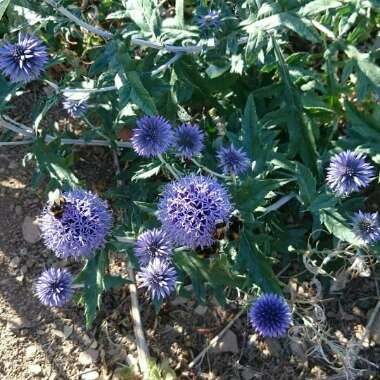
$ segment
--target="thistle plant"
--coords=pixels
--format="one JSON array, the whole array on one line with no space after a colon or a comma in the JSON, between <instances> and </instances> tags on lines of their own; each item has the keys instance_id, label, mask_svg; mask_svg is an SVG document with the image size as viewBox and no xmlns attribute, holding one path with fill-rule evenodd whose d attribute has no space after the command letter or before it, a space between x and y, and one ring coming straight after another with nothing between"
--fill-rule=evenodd
<instances>
[{"instance_id":1,"label":"thistle plant","mask_svg":"<svg viewBox=\"0 0 380 380\"><path fill-rule=\"evenodd\" d=\"M39 220L44 245L65 264L76 261L72 274L63 269L47 269L36 281L36 296L45 306L67 305L75 286L85 311L88 328L94 320L104 292L128 282L137 341L145 341L138 310L139 301L147 295L157 309L178 291L205 303L212 297L226 306L225 294L263 295L253 303L248 315L253 329L264 337L284 337L292 321L292 311L282 294L284 285L277 277L286 261L308 264L301 253L309 249L310 241L325 249L378 259L380 232L378 217L379 115L378 107L379 77L376 56L366 48L373 45L374 27L379 24L379 10L374 1L361 2L359 11L351 1L280 1L244 1L205 3L214 9L206 9L195 2L140 1L98 2L96 19L90 25L85 9L80 10L75 2L45 0L39 9L29 0L7 3L0 7L2 41L0 45L0 125L5 129L0 146L26 145L31 148L23 162L33 161L33 184L46 201ZM113 275L109 264L115 252L127 261L128 273ZM16 109L15 97L34 95L30 110ZM108 173L99 172L99 158L89 146L98 146ZM54 107L64 111L64 120L52 120ZM37 13L32 24L21 7ZM59 195L46 200L51 189L59 189ZM88 173L77 163L88 160ZM21 112L17 118L10 118L11 112Z\"/></svg>"}]
</instances>

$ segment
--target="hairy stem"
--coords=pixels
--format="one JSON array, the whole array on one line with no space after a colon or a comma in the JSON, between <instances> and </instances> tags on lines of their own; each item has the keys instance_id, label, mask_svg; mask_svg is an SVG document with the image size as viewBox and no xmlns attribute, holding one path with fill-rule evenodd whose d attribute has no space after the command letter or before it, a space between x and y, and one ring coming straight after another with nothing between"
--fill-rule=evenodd
<instances>
[{"instance_id":1,"label":"hairy stem","mask_svg":"<svg viewBox=\"0 0 380 380\"><path fill-rule=\"evenodd\" d=\"M159 160L160 160L172 175L175 179L179 179L180 176L179 175L175 170L172 165L165 160L161 154L159 155L158 156Z\"/></svg>"},{"instance_id":2,"label":"hairy stem","mask_svg":"<svg viewBox=\"0 0 380 380\"><path fill-rule=\"evenodd\" d=\"M137 291L135 276L133 266L129 260L127 269L129 278L132 282L128 285L131 298L131 316L133 321L134 333L136 341L136 345L138 353L138 361L140 369L144 377L144 379L149 380L149 360L150 356L144 333L141 317L138 298ZM119 176L121 171L120 164L117 153L113 148L112 152L115 166L116 175ZM118 186L122 186L122 180L117 179Z\"/></svg>"},{"instance_id":3,"label":"hairy stem","mask_svg":"<svg viewBox=\"0 0 380 380\"><path fill-rule=\"evenodd\" d=\"M193 158L190 160L197 166L201 169L214 176L223 179L231 179L231 177L220 174L213 171L205 166L201 164Z\"/></svg>"}]
</instances>

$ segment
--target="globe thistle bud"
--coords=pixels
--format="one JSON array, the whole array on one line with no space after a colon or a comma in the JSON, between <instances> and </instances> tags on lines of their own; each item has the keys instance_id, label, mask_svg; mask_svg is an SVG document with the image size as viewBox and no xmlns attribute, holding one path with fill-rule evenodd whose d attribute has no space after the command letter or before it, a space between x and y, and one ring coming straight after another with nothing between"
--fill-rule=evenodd
<instances>
[{"instance_id":1,"label":"globe thistle bud","mask_svg":"<svg viewBox=\"0 0 380 380\"><path fill-rule=\"evenodd\" d=\"M279 337L284 335L290 325L292 319L291 316L291 311L287 303L284 298L278 295L269 293L270 294L265 294L254 301L250 309L249 314L250 322L257 332L264 337Z\"/></svg>"},{"instance_id":2,"label":"globe thistle bud","mask_svg":"<svg viewBox=\"0 0 380 380\"><path fill-rule=\"evenodd\" d=\"M172 244L167 235L164 231L157 229L148 230L141 234L138 238L136 242L135 253L140 265L145 267L149 262L155 258L165 261L170 261L172 254Z\"/></svg>"},{"instance_id":3,"label":"globe thistle bud","mask_svg":"<svg viewBox=\"0 0 380 380\"><path fill-rule=\"evenodd\" d=\"M51 268L44 271L38 278L35 285L36 287L36 294L39 299L44 306L55 307L61 307L68 302L71 298L73 294L72 283L72 275L65 269L55 268Z\"/></svg>"},{"instance_id":4,"label":"globe thistle bud","mask_svg":"<svg viewBox=\"0 0 380 380\"><path fill-rule=\"evenodd\" d=\"M163 153L172 145L173 139L173 133L171 124L162 116L145 116L137 120L136 125L138 126L133 131L133 135L131 140L133 148L138 155L145 157L155 157Z\"/></svg>"},{"instance_id":5,"label":"globe thistle bud","mask_svg":"<svg viewBox=\"0 0 380 380\"><path fill-rule=\"evenodd\" d=\"M86 99L84 99L78 100L67 97L65 97L65 99L62 103L64 109L66 110L70 117L77 119L80 118L87 112L88 106Z\"/></svg>"},{"instance_id":6,"label":"globe thistle bud","mask_svg":"<svg viewBox=\"0 0 380 380\"><path fill-rule=\"evenodd\" d=\"M328 186L336 193L341 196L346 196L354 192L358 192L362 189L367 187L374 177L374 169L370 164L366 162L366 156L361 153L357 153L347 150L332 157L330 164L327 170L327 176L326 178Z\"/></svg>"},{"instance_id":7,"label":"globe thistle bud","mask_svg":"<svg viewBox=\"0 0 380 380\"><path fill-rule=\"evenodd\" d=\"M235 148L232 144L228 147L222 147L218 150L217 157L219 162L219 166L223 169L223 171L226 175L231 174L238 175L244 173L249 168L250 162L248 157L246 153L240 148Z\"/></svg>"},{"instance_id":8,"label":"globe thistle bud","mask_svg":"<svg viewBox=\"0 0 380 380\"><path fill-rule=\"evenodd\" d=\"M187 159L190 159L194 156L198 155L202 150L204 146L203 143L204 135L197 125L187 124L183 124L177 128L174 133L174 145L178 153L178 155Z\"/></svg>"},{"instance_id":9,"label":"globe thistle bud","mask_svg":"<svg viewBox=\"0 0 380 380\"><path fill-rule=\"evenodd\" d=\"M107 204L107 202L103 201L96 195L88 191L80 190L74 190L66 192L54 199L49 199L48 203L43 212L40 219L40 225L43 240L46 246L53 251L58 257L79 259L84 257L88 257L93 254L95 250L104 246L106 237L110 232L112 224L112 216Z\"/></svg>"},{"instance_id":10,"label":"globe thistle bud","mask_svg":"<svg viewBox=\"0 0 380 380\"><path fill-rule=\"evenodd\" d=\"M43 70L44 70L48 59L47 49L40 39L32 35L24 35L20 33L18 36L18 42L14 44L6 42L0 48L0 68L4 75L8 77L13 82L28 82L38 78Z\"/></svg>"},{"instance_id":11,"label":"globe thistle bud","mask_svg":"<svg viewBox=\"0 0 380 380\"><path fill-rule=\"evenodd\" d=\"M358 211L353 215L352 222L353 230L355 234L364 245L371 244L375 243L376 241L380 240L380 227L378 217L378 212L372 213L363 213L362 211Z\"/></svg>"},{"instance_id":12,"label":"globe thistle bud","mask_svg":"<svg viewBox=\"0 0 380 380\"><path fill-rule=\"evenodd\" d=\"M192 248L201 247L209 247L216 241L214 236L217 224L221 222L228 224L231 208L229 196L225 189L215 180L209 177L190 175L166 185L158 207L159 211L159 219L162 223L162 227L172 241L179 245L184 245Z\"/></svg>"},{"instance_id":13,"label":"globe thistle bud","mask_svg":"<svg viewBox=\"0 0 380 380\"><path fill-rule=\"evenodd\" d=\"M140 272L136 275L138 286L146 288L149 292L152 299L159 301L168 297L175 289L176 278L177 276L175 269L171 264L166 261L155 258L145 267L142 268Z\"/></svg>"}]
</instances>

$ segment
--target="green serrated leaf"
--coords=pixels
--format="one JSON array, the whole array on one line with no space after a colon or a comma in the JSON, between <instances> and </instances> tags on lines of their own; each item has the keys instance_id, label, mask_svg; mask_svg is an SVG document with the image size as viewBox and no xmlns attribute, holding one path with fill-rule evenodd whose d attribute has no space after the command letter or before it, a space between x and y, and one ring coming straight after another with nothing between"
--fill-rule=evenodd
<instances>
[{"instance_id":1,"label":"green serrated leaf","mask_svg":"<svg viewBox=\"0 0 380 380\"><path fill-rule=\"evenodd\" d=\"M333 209L325 209L320 211L320 216L321 222L326 226L327 230L339 239L347 242L353 244L357 244L358 242L352 229L342 215L337 211Z\"/></svg>"},{"instance_id":2,"label":"green serrated leaf","mask_svg":"<svg viewBox=\"0 0 380 380\"><path fill-rule=\"evenodd\" d=\"M243 144L250 159L253 159L254 155L254 151L255 147L259 145L259 125L258 118L256 112L256 108L253 96L251 93L248 97L245 107L244 112L242 119L242 126Z\"/></svg>"},{"instance_id":3,"label":"green serrated leaf","mask_svg":"<svg viewBox=\"0 0 380 380\"><path fill-rule=\"evenodd\" d=\"M127 71L126 75L129 81L131 88L131 100L147 115L157 115L158 113L156 106L152 98L147 90L142 83L140 79L139 74L135 71Z\"/></svg>"},{"instance_id":4,"label":"green serrated leaf","mask_svg":"<svg viewBox=\"0 0 380 380\"><path fill-rule=\"evenodd\" d=\"M278 280L273 272L270 264L266 257L262 253L255 244L253 235L246 231L242 231L240 243L239 252L236 259L236 263L239 269L240 270L248 273L253 282L261 288L263 292L272 292L280 294L282 293Z\"/></svg>"},{"instance_id":5,"label":"green serrated leaf","mask_svg":"<svg viewBox=\"0 0 380 380\"><path fill-rule=\"evenodd\" d=\"M297 180L299 187L299 195L301 200L306 207L313 201L316 195L316 181L313 175L309 169L305 166L299 163L296 163L296 172Z\"/></svg>"},{"instance_id":6,"label":"green serrated leaf","mask_svg":"<svg viewBox=\"0 0 380 380\"><path fill-rule=\"evenodd\" d=\"M5 12L9 4L10 4L10 0L0 0L0 21Z\"/></svg>"},{"instance_id":7,"label":"green serrated leaf","mask_svg":"<svg viewBox=\"0 0 380 380\"><path fill-rule=\"evenodd\" d=\"M287 121L290 142L288 150L290 157L294 157L299 152L304 163L315 173L317 173L317 152L315 140L311 127L303 113L302 103L297 90L292 82L287 65L275 37L272 36L272 39L276 56L278 61L279 71L281 77L284 84L284 94L287 105L287 110L289 114Z\"/></svg>"},{"instance_id":8,"label":"green serrated leaf","mask_svg":"<svg viewBox=\"0 0 380 380\"><path fill-rule=\"evenodd\" d=\"M329 9L338 8L342 6L343 5L341 1L333 0L315 0L308 3L300 9L297 13L301 16L309 16L317 14L325 11Z\"/></svg>"},{"instance_id":9,"label":"green serrated leaf","mask_svg":"<svg viewBox=\"0 0 380 380\"><path fill-rule=\"evenodd\" d=\"M345 51L349 58L354 59L358 67L363 74L380 93L380 67L374 63L370 61L368 54L360 53L353 45L348 45L345 50Z\"/></svg>"}]
</instances>

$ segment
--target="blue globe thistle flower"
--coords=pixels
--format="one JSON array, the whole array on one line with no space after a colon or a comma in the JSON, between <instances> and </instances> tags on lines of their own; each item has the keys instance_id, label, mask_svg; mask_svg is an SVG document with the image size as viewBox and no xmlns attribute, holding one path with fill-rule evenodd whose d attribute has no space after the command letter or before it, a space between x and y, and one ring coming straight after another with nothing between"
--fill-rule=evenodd
<instances>
[{"instance_id":1,"label":"blue globe thistle flower","mask_svg":"<svg viewBox=\"0 0 380 380\"><path fill-rule=\"evenodd\" d=\"M140 266L146 266L152 259L157 258L164 261L170 261L172 254L172 244L167 235L164 231L157 229L153 229L146 231L139 236L136 242L135 251L136 256L139 262Z\"/></svg>"},{"instance_id":2,"label":"blue globe thistle flower","mask_svg":"<svg viewBox=\"0 0 380 380\"><path fill-rule=\"evenodd\" d=\"M140 288L145 287L149 292L153 300L159 301L167 297L175 290L175 286L177 274L175 269L169 262L155 258L145 267L142 268L140 272L138 272L136 276L139 289Z\"/></svg>"},{"instance_id":3,"label":"blue globe thistle flower","mask_svg":"<svg viewBox=\"0 0 380 380\"><path fill-rule=\"evenodd\" d=\"M191 159L191 157L198 155L202 150L204 146L203 142L204 138L204 134L197 125L187 124L183 124L174 131L174 145L177 151L178 151L178 155L183 157L187 159Z\"/></svg>"},{"instance_id":4,"label":"blue globe thistle flower","mask_svg":"<svg viewBox=\"0 0 380 380\"><path fill-rule=\"evenodd\" d=\"M8 77L11 82L28 82L38 78L44 69L48 59L47 49L40 39L32 35L22 35L21 32L18 36L18 42L14 44L7 42L0 48L0 68L4 75Z\"/></svg>"},{"instance_id":5,"label":"blue globe thistle flower","mask_svg":"<svg viewBox=\"0 0 380 380\"><path fill-rule=\"evenodd\" d=\"M199 15L198 18L198 24L203 31L206 31L218 29L221 25L220 11L213 10L209 10L206 14Z\"/></svg>"},{"instance_id":6,"label":"blue globe thistle flower","mask_svg":"<svg viewBox=\"0 0 380 380\"><path fill-rule=\"evenodd\" d=\"M366 162L366 156L361 153L357 153L347 150L332 157L330 164L327 170L327 176L326 178L328 186L336 193L341 196L346 196L354 192L359 192L362 188L366 188L373 179L374 175L374 169L370 164Z\"/></svg>"},{"instance_id":7,"label":"blue globe thistle flower","mask_svg":"<svg viewBox=\"0 0 380 380\"><path fill-rule=\"evenodd\" d=\"M228 224L231 210L231 205L228 193L217 181L209 177L191 175L182 178L167 185L166 186L158 206L159 212L158 217L162 224L162 228L173 242L179 245L184 245L192 248L201 247L210 247L215 241L214 236L217 224L221 222Z\"/></svg>"},{"instance_id":8,"label":"blue globe thistle flower","mask_svg":"<svg viewBox=\"0 0 380 380\"><path fill-rule=\"evenodd\" d=\"M38 278L35 284L36 294L42 304L46 306L53 307L61 307L68 302L71 298L73 294L72 283L72 275L65 269L55 268L51 268L44 271Z\"/></svg>"},{"instance_id":9,"label":"blue globe thistle flower","mask_svg":"<svg viewBox=\"0 0 380 380\"><path fill-rule=\"evenodd\" d=\"M138 155L146 157L155 157L163 153L172 145L173 139L173 133L171 124L162 116L145 116L137 120L137 128L133 129L133 135L131 140L133 148Z\"/></svg>"},{"instance_id":10,"label":"blue globe thistle flower","mask_svg":"<svg viewBox=\"0 0 380 380\"><path fill-rule=\"evenodd\" d=\"M112 223L112 216L106 201L101 200L98 196L88 191L80 190L74 190L63 193L59 200L50 199L41 216L39 224L42 232L42 237L46 246L53 251L58 257L67 258L71 257L77 260L81 258L90 256L95 250L104 246L106 237L110 231Z\"/></svg>"},{"instance_id":11,"label":"blue globe thistle flower","mask_svg":"<svg viewBox=\"0 0 380 380\"><path fill-rule=\"evenodd\" d=\"M352 222L353 230L356 236L360 239L363 244L370 244L374 243L380 239L380 227L378 217L378 212L372 213L363 213L362 211L358 211L353 215Z\"/></svg>"},{"instance_id":12,"label":"blue globe thistle flower","mask_svg":"<svg viewBox=\"0 0 380 380\"><path fill-rule=\"evenodd\" d=\"M285 334L292 320L290 308L284 298L276 294L269 293L263 295L254 301L249 311L250 322L257 332L264 337L279 337Z\"/></svg>"},{"instance_id":13,"label":"blue globe thistle flower","mask_svg":"<svg viewBox=\"0 0 380 380\"><path fill-rule=\"evenodd\" d=\"M232 143L229 147L222 147L218 150L217 154L218 162L219 160L219 165L223 170L224 174L233 174L237 175L243 173L248 169L250 165L250 161L245 151L242 150L242 148L235 148Z\"/></svg>"},{"instance_id":14,"label":"blue globe thistle flower","mask_svg":"<svg viewBox=\"0 0 380 380\"><path fill-rule=\"evenodd\" d=\"M81 117L87 112L88 106L87 101L84 99L80 100L70 99L72 98L65 97L65 99L62 103L63 107L67 112L69 116L76 119Z\"/></svg>"}]
</instances>

